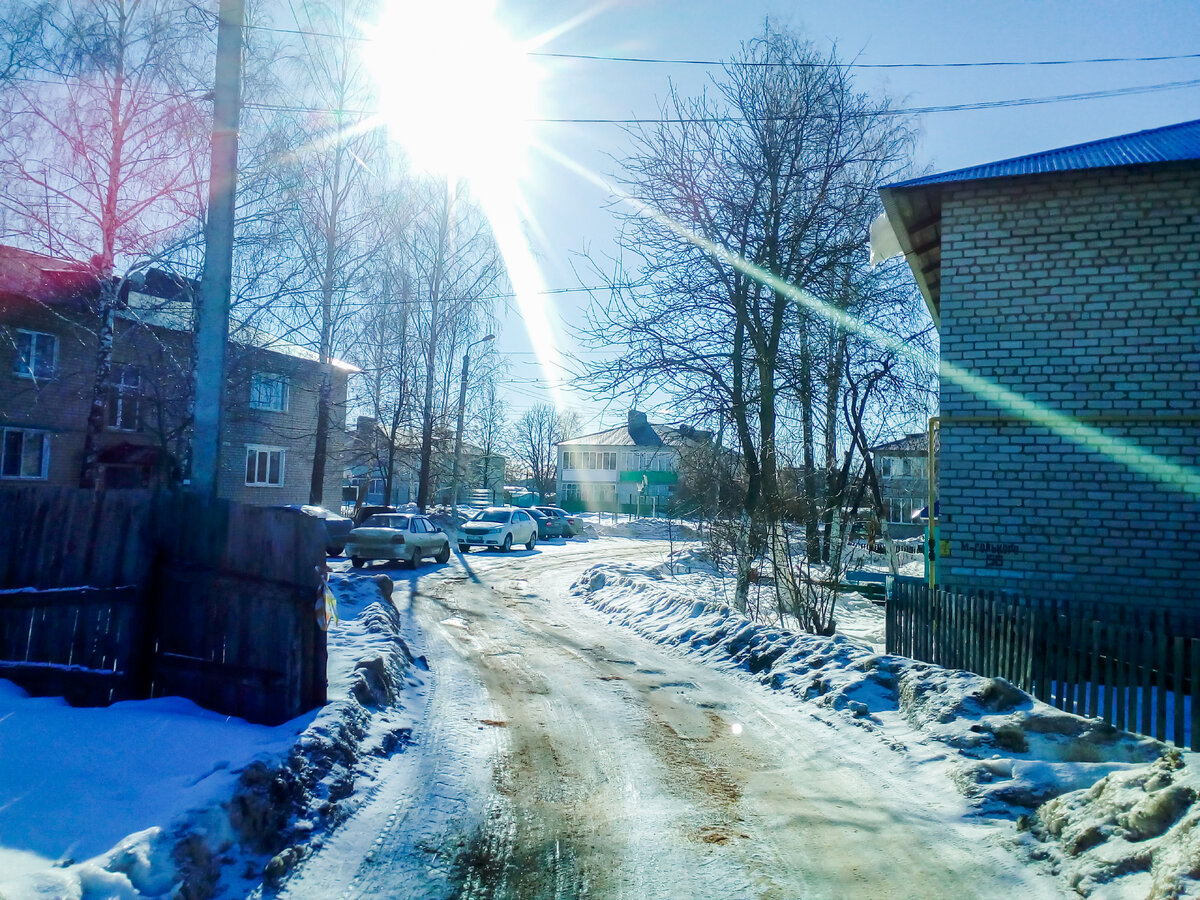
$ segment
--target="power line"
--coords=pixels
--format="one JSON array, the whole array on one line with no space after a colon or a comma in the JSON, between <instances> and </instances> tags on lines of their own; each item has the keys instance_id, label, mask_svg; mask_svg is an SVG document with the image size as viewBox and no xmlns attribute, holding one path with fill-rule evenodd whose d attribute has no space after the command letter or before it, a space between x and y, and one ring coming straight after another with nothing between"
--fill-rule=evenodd
<instances>
[{"instance_id":1,"label":"power line","mask_svg":"<svg viewBox=\"0 0 1200 900\"><path fill-rule=\"evenodd\" d=\"M1171 55L1131 57L1101 57L1043 60L1014 60L958 62L866 63L851 62L847 63L827 62L816 63L689 59L681 58L628 57L601 55L530 51L527 55L541 57L627 63L702 66L706 67L723 66L754 68L789 68L793 67L855 69L919 69L1054 66L1140 62L1151 62L1200 59L1200 53Z\"/></svg>"},{"instance_id":2,"label":"power line","mask_svg":"<svg viewBox=\"0 0 1200 900\"><path fill-rule=\"evenodd\" d=\"M863 69L917 69L1056 66L1157 62L1200 59L1200 53L1132 56L1087 57L1068 59L1008 60L952 62L848 63L826 62L817 63L721 60L707 59L644 57L542 51L525 51L528 57L621 63L715 67L722 66L772 68L806 67L815 68ZM288 34L305 37L318 37L359 42L366 42L374 39L366 36L257 25L246 25L248 30Z\"/></svg>"},{"instance_id":3,"label":"power line","mask_svg":"<svg viewBox=\"0 0 1200 900\"><path fill-rule=\"evenodd\" d=\"M1200 79L1186 80L1073 93L953 104L895 108L879 110L871 114L885 116L927 114L1005 108L1130 96L1200 87ZM732 116L709 116L665 118L631 117L626 118L542 117L521 120L531 124L596 124L619 125L658 124L732 124L752 122L791 121L817 117L807 114L754 117ZM254 103L247 103L246 108L282 112L335 113L368 116L376 115L378 111Z\"/></svg>"}]
</instances>

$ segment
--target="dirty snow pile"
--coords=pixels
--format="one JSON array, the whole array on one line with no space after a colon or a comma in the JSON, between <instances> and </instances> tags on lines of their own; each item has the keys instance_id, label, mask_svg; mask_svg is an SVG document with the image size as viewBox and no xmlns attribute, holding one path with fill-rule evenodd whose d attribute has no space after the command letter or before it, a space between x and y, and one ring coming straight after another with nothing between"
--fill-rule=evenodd
<instances>
[{"instance_id":1,"label":"dirty snow pile","mask_svg":"<svg viewBox=\"0 0 1200 900\"><path fill-rule=\"evenodd\" d=\"M917 744L946 747L957 787L969 798L978 815L1015 820L1022 847L1082 895L1100 898L1200 896L1200 760L1193 753L1181 754L1153 740L1121 732L1099 720L1071 715L1035 700L1003 679L992 679L880 653L846 636L819 637L752 622L722 601L716 577L696 573L701 560L691 556L693 572L678 575L682 557L657 566L599 564L586 569L571 590L618 623L632 628L651 639L699 655L716 666L741 670L766 685L841 716L844 723L872 734L899 753Z\"/></svg>"},{"instance_id":2,"label":"dirty snow pile","mask_svg":"<svg viewBox=\"0 0 1200 900\"><path fill-rule=\"evenodd\" d=\"M67 898L90 900L177 896L200 899L220 894L245 896L247 886L280 875L328 828L349 814L356 783L371 776L371 761L406 740L411 728L397 702L415 680L414 663L399 638L399 616L373 579L333 579L344 621L329 634L329 705L274 728L257 725L206 710L178 697L118 703L106 708L72 708L59 698L32 698L11 682L0 680L0 829L0 899Z\"/></svg>"},{"instance_id":3,"label":"dirty snow pile","mask_svg":"<svg viewBox=\"0 0 1200 900\"><path fill-rule=\"evenodd\" d=\"M689 596L705 597L722 604L730 604L733 596L733 579L722 573L712 562L707 550L699 544L692 543L667 555L663 562L646 571ZM849 591L839 594L835 611L838 632L879 651L883 651L885 640L885 621L882 608L860 593ZM774 612L776 607L775 588L765 579L750 586L749 606L759 611L758 620L778 619ZM819 578L827 574L828 568L813 566L812 576Z\"/></svg>"},{"instance_id":4,"label":"dirty snow pile","mask_svg":"<svg viewBox=\"0 0 1200 900\"><path fill-rule=\"evenodd\" d=\"M582 514L586 536L594 537L599 535L647 540L695 541L700 535L695 524L683 521L646 517L636 519L614 522L609 518L606 522L603 514Z\"/></svg>"}]
</instances>

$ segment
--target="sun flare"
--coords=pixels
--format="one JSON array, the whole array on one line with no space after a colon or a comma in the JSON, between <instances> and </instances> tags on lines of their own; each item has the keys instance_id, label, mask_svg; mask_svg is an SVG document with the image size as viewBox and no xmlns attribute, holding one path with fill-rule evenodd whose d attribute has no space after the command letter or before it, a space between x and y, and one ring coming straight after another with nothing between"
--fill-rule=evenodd
<instances>
[{"instance_id":1,"label":"sun flare","mask_svg":"<svg viewBox=\"0 0 1200 900\"><path fill-rule=\"evenodd\" d=\"M447 176L464 177L476 183L518 180L524 172L530 140L529 121L535 114L536 71L525 51L496 19L490 0L441 0L435 3L400 0L386 5L370 47L370 62L380 90L382 117L391 137L404 147L415 167Z\"/></svg>"}]
</instances>

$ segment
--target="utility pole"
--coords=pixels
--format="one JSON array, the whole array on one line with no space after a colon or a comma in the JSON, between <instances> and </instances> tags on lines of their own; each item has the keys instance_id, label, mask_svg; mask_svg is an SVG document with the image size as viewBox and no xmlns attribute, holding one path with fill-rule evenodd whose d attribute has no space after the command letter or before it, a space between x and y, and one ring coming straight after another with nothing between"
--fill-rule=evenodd
<instances>
[{"instance_id":1,"label":"utility pole","mask_svg":"<svg viewBox=\"0 0 1200 900\"><path fill-rule=\"evenodd\" d=\"M198 314L192 459L192 485L200 491L215 496L218 483L222 401L231 289L235 198L236 191L244 0L220 0L214 98L209 206L205 232L205 257Z\"/></svg>"},{"instance_id":2,"label":"utility pole","mask_svg":"<svg viewBox=\"0 0 1200 900\"><path fill-rule=\"evenodd\" d=\"M469 353L471 348L477 345L494 339L494 334L490 334L468 345L464 352L461 371L460 388L454 455L454 461L452 495L452 521L457 527L458 521L459 494L461 479L461 454L463 438L465 410L465 403L468 380Z\"/></svg>"}]
</instances>

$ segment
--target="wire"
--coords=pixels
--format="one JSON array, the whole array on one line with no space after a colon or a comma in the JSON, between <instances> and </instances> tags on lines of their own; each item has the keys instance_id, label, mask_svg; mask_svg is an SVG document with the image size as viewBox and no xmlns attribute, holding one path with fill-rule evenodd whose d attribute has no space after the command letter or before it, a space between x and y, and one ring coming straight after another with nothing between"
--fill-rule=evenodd
<instances>
[{"instance_id":1,"label":"wire","mask_svg":"<svg viewBox=\"0 0 1200 900\"><path fill-rule=\"evenodd\" d=\"M896 69L1013 67L1036 66L1057 66L1171 61L1200 59L1200 53L1135 56L1091 57L1070 59L974 61L970 62L852 63L825 62L821 63L756 62L704 59L641 57L542 51L527 51L526 55L539 58L570 59L589 61L643 64L701 66L730 66L776 68L799 67L854 69ZM245 25L246 30L251 30L361 42L374 40L366 36L257 25Z\"/></svg>"},{"instance_id":2,"label":"wire","mask_svg":"<svg viewBox=\"0 0 1200 900\"><path fill-rule=\"evenodd\" d=\"M885 116L927 114L1005 108L1139 95L1200 87L1200 79L1186 80L1075 93L919 107L908 107L880 110L872 114ZM728 116L660 118L633 117L625 118L542 117L522 120L532 124L600 124L623 125L652 124L730 124L752 122L791 121L814 117L808 114L754 117ZM283 112L334 113L368 116L377 115L375 111L253 103L246 103L244 108Z\"/></svg>"}]
</instances>

